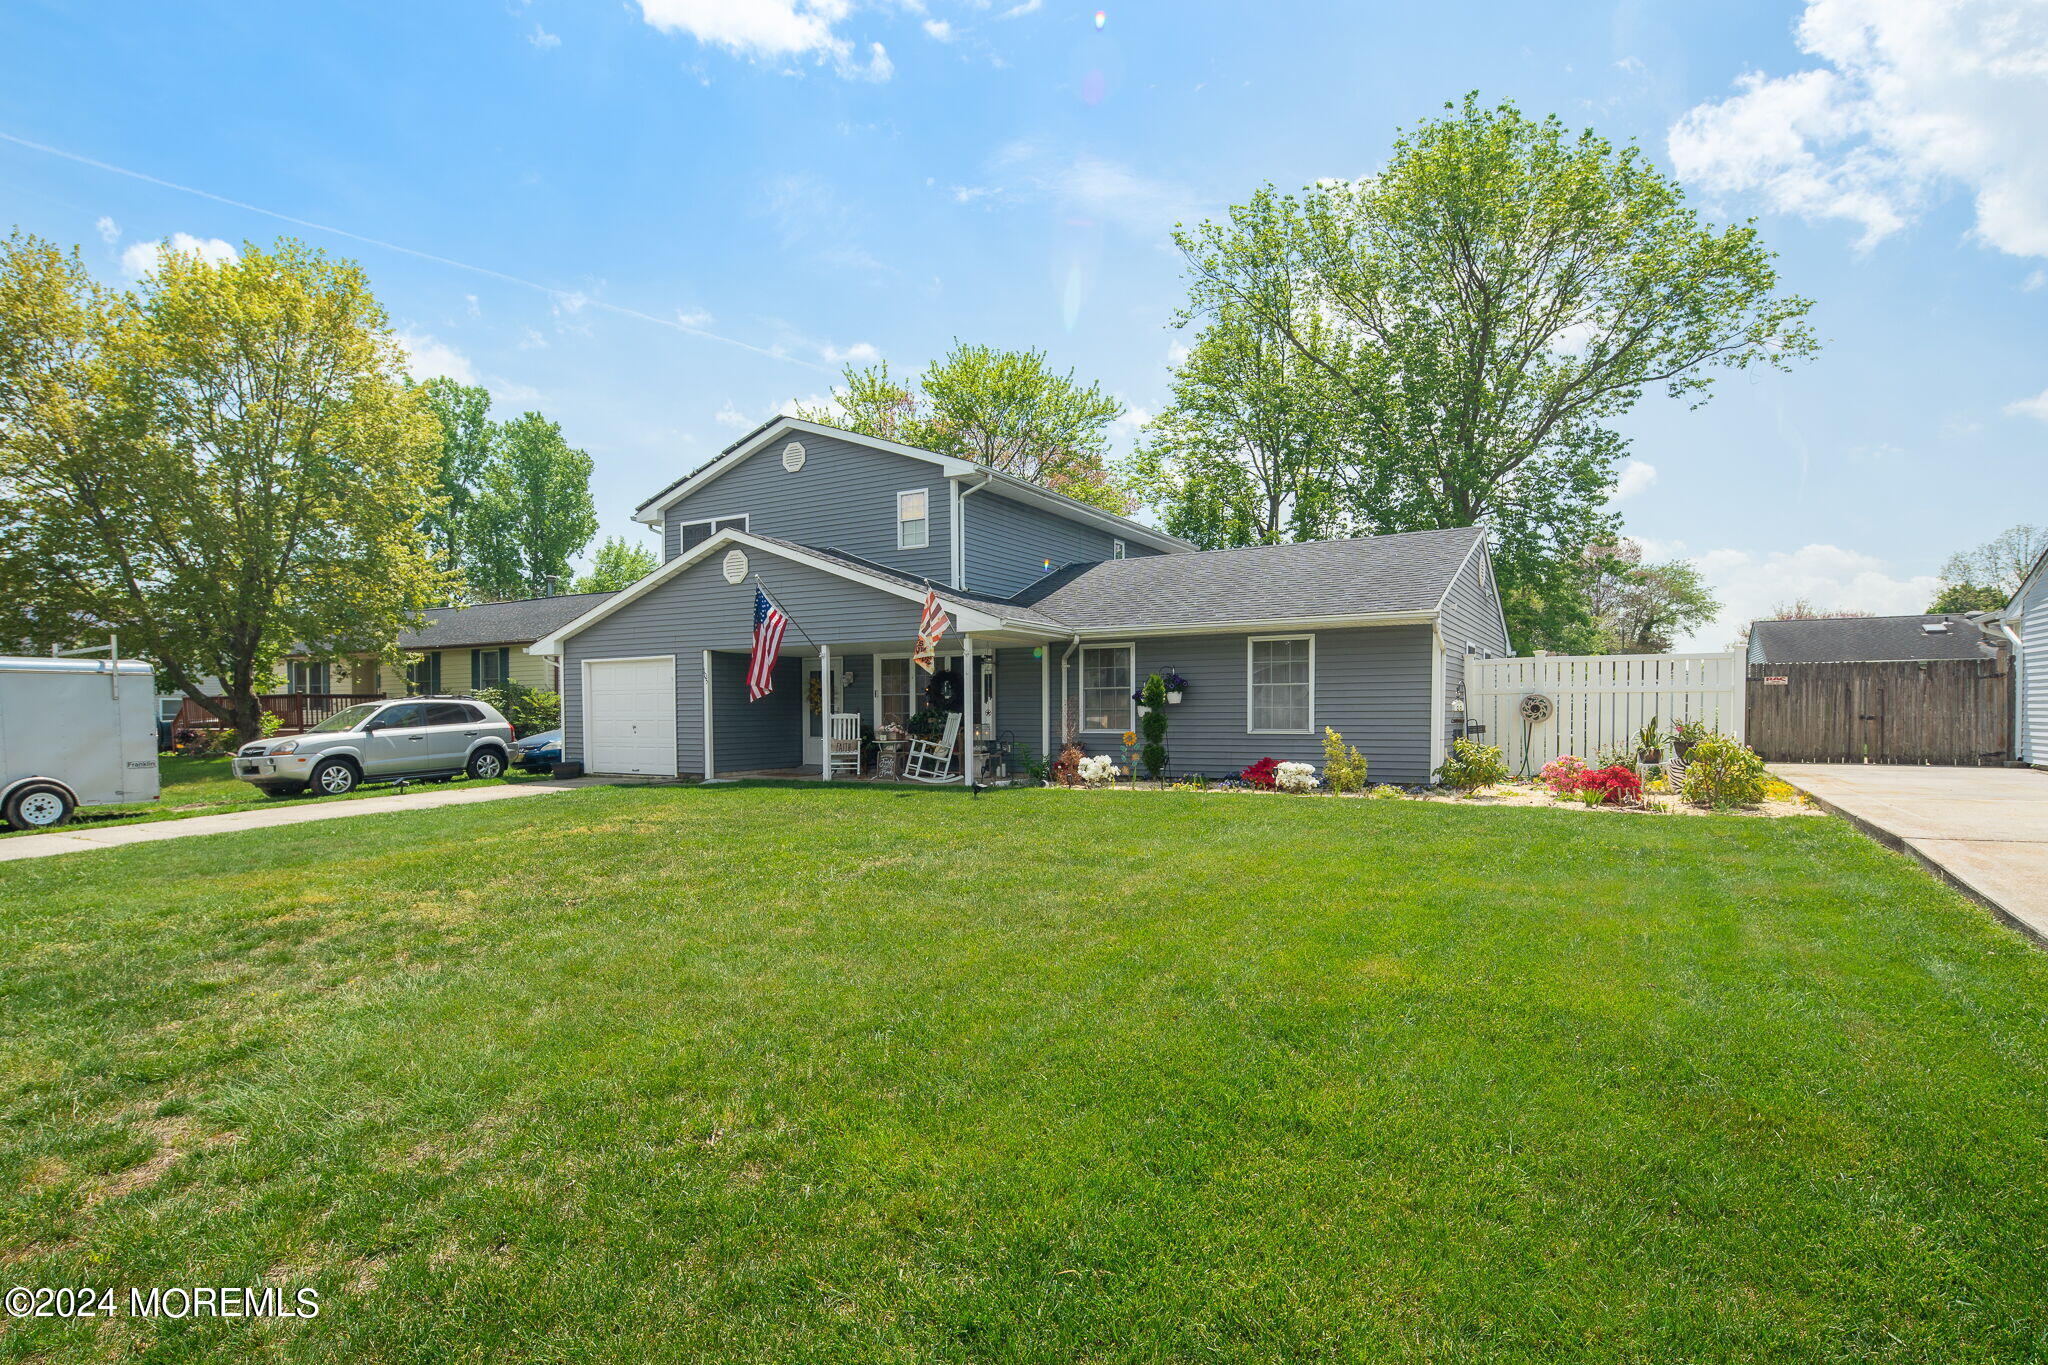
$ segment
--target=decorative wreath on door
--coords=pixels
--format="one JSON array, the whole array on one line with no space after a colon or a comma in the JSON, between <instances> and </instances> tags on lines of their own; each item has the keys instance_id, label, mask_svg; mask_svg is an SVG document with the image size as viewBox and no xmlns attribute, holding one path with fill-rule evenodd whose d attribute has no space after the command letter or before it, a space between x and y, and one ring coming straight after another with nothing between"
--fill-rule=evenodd
<instances>
[{"instance_id":1,"label":"decorative wreath on door","mask_svg":"<svg viewBox=\"0 0 2048 1365\"><path fill-rule=\"evenodd\" d=\"M926 687L925 696L927 705L946 712L959 712L962 708L963 694L962 681L957 669L935 671Z\"/></svg>"},{"instance_id":2,"label":"decorative wreath on door","mask_svg":"<svg viewBox=\"0 0 2048 1365\"><path fill-rule=\"evenodd\" d=\"M808 680L807 689L807 702L811 713L815 715L822 714L823 710L823 691L820 677L814 673Z\"/></svg>"}]
</instances>

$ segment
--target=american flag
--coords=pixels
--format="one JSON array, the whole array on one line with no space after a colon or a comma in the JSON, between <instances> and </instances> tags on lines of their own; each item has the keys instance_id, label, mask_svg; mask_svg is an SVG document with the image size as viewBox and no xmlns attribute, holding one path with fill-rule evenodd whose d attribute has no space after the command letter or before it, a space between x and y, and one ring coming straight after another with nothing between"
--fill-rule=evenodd
<instances>
[{"instance_id":1,"label":"american flag","mask_svg":"<svg viewBox=\"0 0 2048 1365\"><path fill-rule=\"evenodd\" d=\"M917 642L913 655L914 662L929 674L935 670L935 646L950 624L934 590L928 586L927 596L924 603Z\"/></svg>"},{"instance_id":2,"label":"american flag","mask_svg":"<svg viewBox=\"0 0 2048 1365\"><path fill-rule=\"evenodd\" d=\"M747 689L750 701L758 700L772 691L772 675L781 642L790 621L783 611L769 599L764 590L757 586L754 616L753 649L747 680Z\"/></svg>"}]
</instances>

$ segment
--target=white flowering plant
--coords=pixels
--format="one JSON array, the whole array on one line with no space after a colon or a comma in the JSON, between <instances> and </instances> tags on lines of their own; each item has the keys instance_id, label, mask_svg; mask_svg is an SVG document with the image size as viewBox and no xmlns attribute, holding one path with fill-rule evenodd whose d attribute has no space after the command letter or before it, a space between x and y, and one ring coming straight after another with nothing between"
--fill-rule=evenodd
<instances>
[{"instance_id":1,"label":"white flowering plant","mask_svg":"<svg viewBox=\"0 0 2048 1365\"><path fill-rule=\"evenodd\" d=\"M1292 761L1280 763L1274 773L1274 785L1278 790L1292 792L1308 792L1316 789L1320 785L1313 765L1305 762Z\"/></svg>"},{"instance_id":2,"label":"white flowering plant","mask_svg":"<svg viewBox=\"0 0 2048 1365\"><path fill-rule=\"evenodd\" d=\"M1110 755L1096 755L1082 758L1077 765L1077 775L1084 784L1090 787L1098 787L1112 783L1117 775L1117 769Z\"/></svg>"}]
</instances>

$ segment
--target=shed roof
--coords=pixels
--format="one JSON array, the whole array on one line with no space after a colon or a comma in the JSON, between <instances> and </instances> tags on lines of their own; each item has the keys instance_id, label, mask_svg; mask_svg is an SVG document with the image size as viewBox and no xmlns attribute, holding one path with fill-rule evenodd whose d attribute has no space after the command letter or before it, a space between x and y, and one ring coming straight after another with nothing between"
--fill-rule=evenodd
<instances>
[{"instance_id":1,"label":"shed roof","mask_svg":"<svg viewBox=\"0 0 2048 1365\"><path fill-rule=\"evenodd\" d=\"M1877 617L1842 617L1793 620L1762 620L1752 623L1748 661L1767 664L1793 663L1903 661L1986 658L1998 651L1968 616L1961 612Z\"/></svg>"}]
</instances>

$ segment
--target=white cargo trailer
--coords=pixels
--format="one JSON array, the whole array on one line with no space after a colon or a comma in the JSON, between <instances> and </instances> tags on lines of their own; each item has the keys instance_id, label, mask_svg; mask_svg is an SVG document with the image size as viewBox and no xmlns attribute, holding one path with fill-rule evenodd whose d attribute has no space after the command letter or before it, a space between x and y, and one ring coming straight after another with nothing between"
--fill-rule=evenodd
<instances>
[{"instance_id":1,"label":"white cargo trailer","mask_svg":"<svg viewBox=\"0 0 2048 1365\"><path fill-rule=\"evenodd\" d=\"M0 656L0 817L16 829L42 829L63 823L78 806L155 800L160 792L157 759L157 707L152 668L141 660Z\"/></svg>"}]
</instances>

